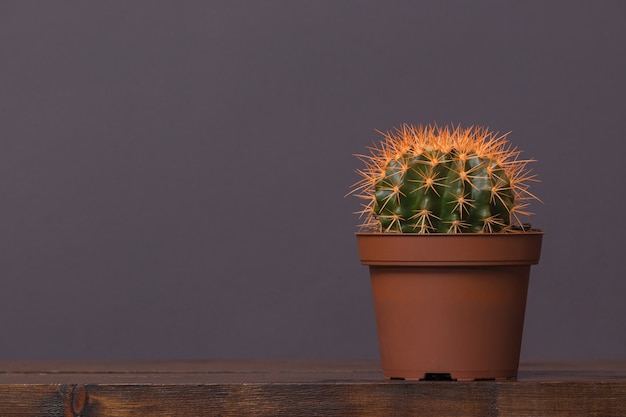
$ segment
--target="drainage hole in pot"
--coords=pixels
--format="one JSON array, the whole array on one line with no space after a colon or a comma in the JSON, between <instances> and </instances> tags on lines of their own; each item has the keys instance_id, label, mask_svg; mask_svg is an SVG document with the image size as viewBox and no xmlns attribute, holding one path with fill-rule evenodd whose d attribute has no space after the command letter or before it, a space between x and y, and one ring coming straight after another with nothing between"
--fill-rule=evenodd
<instances>
[{"instance_id":1,"label":"drainage hole in pot","mask_svg":"<svg viewBox=\"0 0 626 417\"><path fill-rule=\"evenodd\" d=\"M424 377L421 381L454 381L454 379L452 378L450 373L425 373Z\"/></svg>"}]
</instances>

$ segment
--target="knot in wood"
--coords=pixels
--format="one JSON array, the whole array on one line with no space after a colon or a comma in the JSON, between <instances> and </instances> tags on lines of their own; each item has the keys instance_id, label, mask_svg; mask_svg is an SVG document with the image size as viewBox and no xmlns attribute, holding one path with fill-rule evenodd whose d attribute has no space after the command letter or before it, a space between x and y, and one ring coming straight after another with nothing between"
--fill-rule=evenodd
<instances>
[{"instance_id":1,"label":"knot in wood","mask_svg":"<svg viewBox=\"0 0 626 417\"><path fill-rule=\"evenodd\" d=\"M87 401L87 393L85 385L79 384L67 386L66 391L64 402L64 417L80 417L81 414Z\"/></svg>"}]
</instances>

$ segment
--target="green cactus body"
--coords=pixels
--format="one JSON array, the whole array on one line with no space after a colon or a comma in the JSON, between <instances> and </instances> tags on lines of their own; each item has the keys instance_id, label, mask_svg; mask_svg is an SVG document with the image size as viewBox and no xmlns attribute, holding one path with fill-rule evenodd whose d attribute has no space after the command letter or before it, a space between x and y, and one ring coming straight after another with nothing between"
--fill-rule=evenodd
<instances>
[{"instance_id":1,"label":"green cactus body","mask_svg":"<svg viewBox=\"0 0 626 417\"><path fill-rule=\"evenodd\" d=\"M529 215L526 201L536 199L528 190L528 183L535 178L525 166L533 160L523 160L518 157L520 153L509 146L505 136L497 136L483 128L459 128L404 125L394 131L384 134L385 139L379 147L370 148L371 154L360 156L366 168L358 172L362 178L354 186L353 193L365 201L361 214L365 216L362 229L375 232L416 233L456 233L511 232L526 229L519 216Z\"/></svg>"},{"instance_id":2,"label":"green cactus body","mask_svg":"<svg viewBox=\"0 0 626 417\"><path fill-rule=\"evenodd\" d=\"M438 151L425 151L417 155L405 154L388 162L383 175L375 184L375 202L372 208L381 225L383 231L390 232L417 233L429 233L498 232L510 224L510 212L514 204L514 196L511 190L510 182L503 169L493 160L473 154L463 154L454 149L445 153Z\"/></svg>"}]
</instances>

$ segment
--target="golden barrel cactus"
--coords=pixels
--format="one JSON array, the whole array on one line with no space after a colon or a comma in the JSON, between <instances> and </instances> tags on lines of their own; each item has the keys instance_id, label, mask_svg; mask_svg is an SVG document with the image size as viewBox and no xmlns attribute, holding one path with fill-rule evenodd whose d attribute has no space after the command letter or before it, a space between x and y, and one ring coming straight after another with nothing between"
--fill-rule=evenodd
<instances>
[{"instance_id":1,"label":"golden barrel cactus","mask_svg":"<svg viewBox=\"0 0 626 417\"><path fill-rule=\"evenodd\" d=\"M449 126L415 126L406 124L383 134L383 139L379 145L369 148L370 155L358 155L366 167L357 171L361 178L353 187L351 193L364 200L363 210L359 212L364 218L361 228L365 231L407 233L480 233L507 232L524 230L528 227L522 221L523 217L530 214L527 210L529 200L537 199L529 190L529 183L535 181L535 177L528 168L529 161L520 157L521 152L512 147L507 140L506 135L498 135L485 128L475 127L464 128Z\"/></svg>"}]
</instances>

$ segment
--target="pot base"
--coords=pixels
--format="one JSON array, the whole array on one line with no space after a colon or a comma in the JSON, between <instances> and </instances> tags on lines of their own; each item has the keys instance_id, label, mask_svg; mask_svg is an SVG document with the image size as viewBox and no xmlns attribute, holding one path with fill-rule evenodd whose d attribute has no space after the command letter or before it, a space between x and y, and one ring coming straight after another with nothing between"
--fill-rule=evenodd
<instances>
[{"instance_id":1,"label":"pot base","mask_svg":"<svg viewBox=\"0 0 626 417\"><path fill-rule=\"evenodd\" d=\"M395 380L420 381L457 381L461 382L482 381L511 381L517 379L517 369L506 371L495 371L491 370L464 372L463 371L447 373L434 373L421 370L397 370L393 371L387 370L383 370L384 379ZM402 377L397 377L392 375L405 375Z\"/></svg>"}]
</instances>

